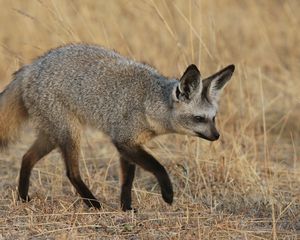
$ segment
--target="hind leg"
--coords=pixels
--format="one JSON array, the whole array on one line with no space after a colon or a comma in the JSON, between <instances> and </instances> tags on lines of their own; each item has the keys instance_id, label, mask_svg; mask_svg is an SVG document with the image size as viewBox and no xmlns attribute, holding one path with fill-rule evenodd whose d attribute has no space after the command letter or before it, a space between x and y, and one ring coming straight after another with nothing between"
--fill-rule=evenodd
<instances>
[{"instance_id":1,"label":"hind leg","mask_svg":"<svg viewBox=\"0 0 300 240\"><path fill-rule=\"evenodd\" d=\"M42 158L49 153L55 148L54 144L50 142L46 135L39 133L38 137L34 143L26 153L23 157L21 167L19 181L19 185L18 189L20 198L23 200L29 200L28 194L29 184L29 183L31 172L35 164Z\"/></svg>"},{"instance_id":2,"label":"hind leg","mask_svg":"<svg viewBox=\"0 0 300 240\"><path fill-rule=\"evenodd\" d=\"M64 137L64 141L60 143L60 147L65 163L68 177L70 181L80 195L87 206L90 207L100 208L101 206L98 200L94 196L86 185L83 181L81 177L79 167L80 145L80 135L77 131L73 131L71 135L69 131L68 136Z\"/></svg>"}]
</instances>

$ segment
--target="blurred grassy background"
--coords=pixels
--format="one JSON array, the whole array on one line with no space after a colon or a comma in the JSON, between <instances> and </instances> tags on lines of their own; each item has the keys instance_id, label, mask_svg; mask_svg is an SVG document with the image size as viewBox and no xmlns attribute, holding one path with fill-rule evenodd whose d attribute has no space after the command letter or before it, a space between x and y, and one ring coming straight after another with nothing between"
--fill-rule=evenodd
<instances>
[{"instance_id":1,"label":"blurred grassy background","mask_svg":"<svg viewBox=\"0 0 300 240\"><path fill-rule=\"evenodd\" d=\"M0 0L0 90L11 81L11 74L24 64L28 64L35 58L51 48L72 42L83 42L100 44L140 61L146 62L155 67L164 75L179 77L189 63L196 63L204 77L226 65L234 63L237 69L221 100L221 110L217 121L222 136L220 141L210 144L198 139L180 136L163 136L152 141L146 146L169 170L174 183L176 195L174 206L168 208L159 197L159 189L153 177L143 171L138 172L134 190L134 204L141 211L137 214L123 213L119 210L118 156L106 136L87 130L82 151L82 170L84 177L106 208L101 212L88 210L78 201L73 205L76 194L64 175L64 167L58 153L54 153L37 165L31 177L33 201L25 204L16 201L16 188L20 159L34 138L31 130L26 130L21 142L0 155L1 172L1 197L0 234L6 239L27 239L28 237L62 239L86 238L117 239L129 238L134 239L265 239L276 238L297 239L300 235L300 96L300 2L296 0L276 1L203 0L175 1L168 0L156 1L125 1L65 0L37 1L21 0L12 1Z\"/></svg>"}]
</instances>

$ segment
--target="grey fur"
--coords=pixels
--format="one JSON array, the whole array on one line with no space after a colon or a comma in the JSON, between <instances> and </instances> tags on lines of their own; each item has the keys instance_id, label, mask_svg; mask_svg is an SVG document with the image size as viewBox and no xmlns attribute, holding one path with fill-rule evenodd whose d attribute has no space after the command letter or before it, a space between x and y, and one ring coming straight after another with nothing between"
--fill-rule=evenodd
<instances>
[{"instance_id":1,"label":"grey fur","mask_svg":"<svg viewBox=\"0 0 300 240\"><path fill-rule=\"evenodd\" d=\"M82 124L92 126L109 135L113 141L119 142L134 143L139 135L145 131L157 134L162 133L154 129L147 120L148 117L156 120L170 110L167 92L171 92L172 87L177 81L169 81L160 75L152 68L146 65L132 61L112 51L97 46L83 45L69 45L51 51L39 58L32 64L25 67L16 74L23 76L22 85L23 93L22 97L31 119L35 121L38 128L57 140L63 138L66 131L74 125ZM164 122L163 124L166 132L171 131L170 126Z\"/></svg>"},{"instance_id":2,"label":"grey fur","mask_svg":"<svg viewBox=\"0 0 300 240\"><path fill-rule=\"evenodd\" d=\"M82 126L91 126L109 135L120 154L122 175L121 205L123 210L131 210L131 190L136 164L153 173L160 185L163 199L171 205L173 198L172 182L163 166L140 146L152 138L161 134L174 133L186 134L201 137L211 141L217 140L219 136L214 120L217 110L220 93L234 71L234 65L229 66L208 78L201 81L200 72L195 65L190 65L180 79L168 79L146 64L139 63L122 56L113 51L97 46L79 44L65 46L50 51L29 65L23 67L14 74L14 80L0 96L0 146L4 147L10 141L17 136L18 130L24 121L28 119L35 123L38 132L37 139L23 157L19 181L19 194L22 200L28 200L29 181L31 170L37 162L54 149L60 147L65 163L68 177L87 205L99 208L100 204L90 191L81 178L79 168L80 139Z\"/></svg>"},{"instance_id":3,"label":"grey fur","mask_svg":"<svg viewBox=\"0 0 300 240\"><path fill-rule=\"evenodd\" d=\"M189 103L174 102L174 92L179 82L175 79L167 79L150 66L136 62L120 55L113 51L97 46L79 44L61 47L50 51L29 65L25 66L14 75L21 81L23 91L22 98L29 114L30 119L34 121L37 127L57 142L64 137L66 132L83 124L95 127L110 136L114 142L118 142L130 144L142 144L155 136L168 133L179 133L195 135L186 119L191 115L207 115L211 118L217 113L216 103L211 104L201 98L201 87L196 95ZM198 131L203 131L199 127Z\"/></svg>"}]
</instances>

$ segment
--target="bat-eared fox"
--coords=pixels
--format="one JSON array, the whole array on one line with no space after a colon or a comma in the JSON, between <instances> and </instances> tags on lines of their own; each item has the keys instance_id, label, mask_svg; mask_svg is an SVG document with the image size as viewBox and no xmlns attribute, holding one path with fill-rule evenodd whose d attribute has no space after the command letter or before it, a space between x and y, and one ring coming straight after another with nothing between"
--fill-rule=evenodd
<instances>
[{"instance_id":1,"label":"bat-eared fox","mask_svg":"<svg viewBox=\"0 0 300 240\"><path fill-rule=\"evenodd\" d=\"M37 162L56 148L60 150L65 163L67 176L86 204L90 207L100 208L100 204L80 177L79 164L81 134L83 126L89 126L99 130L110 137L120 156L121 174L121 206L124 211L131 209L131 191L134 178L136 165L152 173L157 179L161 190L162 198L170 205L173 201L173 191L171 181L165 168L151 155L144 150L142 145L154 137L162 134L175 133L196 136L213 142L220 137L215 125L215 121L220 93L234 72L234 65L230 65L209 77L202 80L198 68L193 64L187 67L180 79L170 79L163 76L155 69L145 64L139 63L99 46L80 44L74 44L61 47L50 51L38 58L31 64L24 66L15 73L12 81L0 95L0 146L4 148L18 137L20 127L28 120L34 124L37 134L36 140L23 157L21 166L18 189L20 199L29 200L28 193L31 170Z\"/></svg>"}]
</instances>

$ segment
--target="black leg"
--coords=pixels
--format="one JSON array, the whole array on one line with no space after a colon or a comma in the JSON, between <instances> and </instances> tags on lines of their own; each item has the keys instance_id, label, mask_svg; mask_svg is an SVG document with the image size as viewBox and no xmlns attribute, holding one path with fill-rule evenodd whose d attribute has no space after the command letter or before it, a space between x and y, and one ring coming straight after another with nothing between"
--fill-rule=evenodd
<instances>
[{"instance_id":1,"label":"black leg","mask_svg":"<svg viewBox=\"0 0 300 240\"><path fill-rule=\"evenodd\" d=\"M42 134L39 134L38 138L36 140L29 150L26 153L23 157L21 167L19 181L19 185L18 189L20 198L24 201L28 201L29 199L28 193L29 187L29 183L31 172L34 166L39 160L52 151L55 147L48 139L47 137Z\"/></svg>"},{"instance_id":2,"label":"black leg","mask_svg":"<svg viewBox=\"0 0 300 240\"><path fill-rule=\"evenodd\" d=\"M123 211L130 210L132 210L131 203L131 193L133 181L134 180L135 170L136 167L135 164L133 164L127 161L123 158L121 156L120 160L121 168L122 179L121 177L121 206Z\"/></svg>"},{"instance_id":3,"label":"black leg","mask_svg":"<svg viewBox=\"0 0 300 240\"><path fill-rule=\"evenodd\" d=\"M168 174L163 166L151 155L139 146L135 146L135 147L117 144L116 145L116 146L122 157L126 159L128 161L136 164L140 166L146 170L152 173L157 179L159 183L161 190L162 196L165 202L169 203L167 204L172 204L173 200L173 191L171 182L169 177Z\"/></svg>"},{"instance_id":4,"label":"black leg","mask_svg":"<svg viewBox=\"0 0 300 240\"><path fill-rule=\"evenodd\" d=\"M64 159L67 171L67 175L69 179L77 191L83 199L83 200L88 207L94 207L99 209L101 206L99 202L94 196L86 185L83 181L80 174L79 167L79 142L72 139L69 140L65 142L66 143L60 146Z\"/></svg>"}]
</instances>

